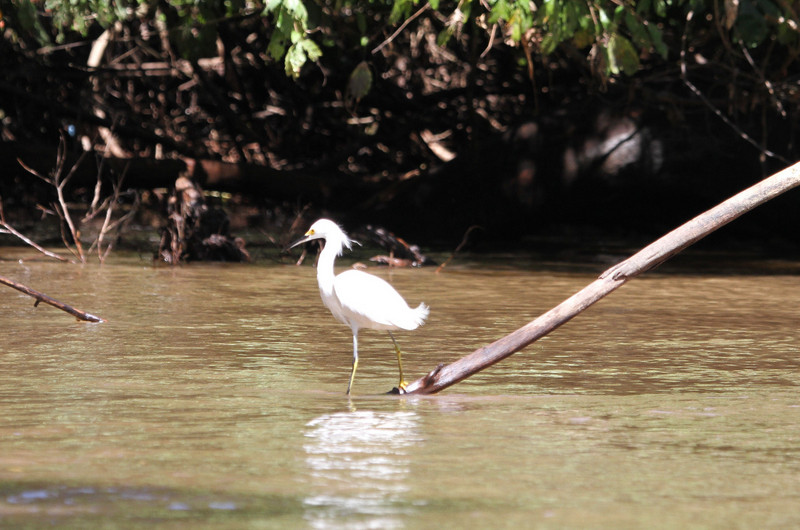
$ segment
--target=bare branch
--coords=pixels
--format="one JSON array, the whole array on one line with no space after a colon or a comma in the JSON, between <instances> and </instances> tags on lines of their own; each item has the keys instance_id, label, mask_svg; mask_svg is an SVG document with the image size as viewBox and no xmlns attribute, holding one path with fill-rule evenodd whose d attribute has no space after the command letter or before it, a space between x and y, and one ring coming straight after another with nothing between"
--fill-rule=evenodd
<instances>
[{"instance_id":1,"label":"bare branch","mask_svg":"<svg viewBox=\"0 0 800 530\"><path fill-rule=\"evenodd\" d=\"M688 26L694 15L693 10L687 14L686 21L686 27L682 39L682 46L680 54L680 64L681 78L685 85L715 114L727 125L732 129L745 141L749 143L759 150L762 154L781 161L787 164L791 163L788 159L768 149L761 145L735 124L719 109L688 79L686 61L686 43L688 30Z\"/></svg>"},{"instance_id":2,"label":"bare branch","mask_svg":"<svg viewBox=\"0 0 800 530\"><path fill-rule=\"evenodd\" d=\"M15 236L30 246L47 256L65 262L69 261L68 259L56 253L47 250L42 247L19 232L6 222L2 199L0 196L0 224L3 228L3 232L10 234Z\"/></svg>"},{"instance_id":3,"label":"bare branch","mask_svg":"<svg viewBox=\"0 0 800 530\"><path fill-rule=\"evenodd\" d=\"M44 302L50 305L68 313L83 321L94 322L107 322L102 318L80 310L51 298L45 294L2 276L0 276L0 284L4 284L28 295L36 299L35 308L40 302Z\"/></svg>"},{"instance_id":4,"label":"bare branch","mask_svg":"<svg viewBox=\"0 0 800 530\"><path fill-rule=\"evenodd\" d=\"M741 192L689 221L657 240L629 258L605 271L599 278L557 306L512 333L446 366L441 364L428 374L408 385L404 392L411 394L426 394L435 393L461 381L519 351L567 322L595 303L621 286L629 280L655 267L704 237L760 205L800 185L800 163L796 163Z\"/></svg>"},{"instance_id":5,"label":"bare branch","mask_svg":"<svg viewBox=\"0 0 800 530\"><path fill-rule=\"evenodd\" d=\"M412 15L405 20L396 31L379 45L371 51L372 54L376 54L395 39L410 23L424 13L428 8L429 10L431 4L427 3Z\"/></svg>"}]
</instances>

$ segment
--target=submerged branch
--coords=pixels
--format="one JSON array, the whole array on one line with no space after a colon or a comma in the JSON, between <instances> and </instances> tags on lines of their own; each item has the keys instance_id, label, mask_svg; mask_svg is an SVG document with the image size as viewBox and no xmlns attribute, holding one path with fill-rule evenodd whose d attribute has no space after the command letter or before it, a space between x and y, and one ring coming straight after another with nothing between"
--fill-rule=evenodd
<instances>
[{"instance_id":1,"label":"submerged branch","mask_svg":"<svg viewBox=\"0 0 800 530\"><path fill-rule=\"evenodd\" d=\"M44 302L63 311L73 315L80 320L91 322L106 322L105 319L77 309L54 299L45 294L2 276L0 276L0 284L4 284L28 295L36 299L34 306L35 308L40 302Z\"/></svg>"}]
</instances>

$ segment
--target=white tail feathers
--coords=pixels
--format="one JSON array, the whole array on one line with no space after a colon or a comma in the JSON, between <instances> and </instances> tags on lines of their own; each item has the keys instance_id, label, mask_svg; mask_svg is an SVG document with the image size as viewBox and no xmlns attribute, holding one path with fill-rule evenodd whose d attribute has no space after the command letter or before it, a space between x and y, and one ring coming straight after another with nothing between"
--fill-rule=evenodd
<instances>
[{"instance_id":1,"label":"white tail feathers","mask_svg":"<svg viewBox=\"0 0 800 530\"><path fill-rule=\"evenodd\" d=\"M418 307L412 310L414 314L415 318L415 323L416 323L415 327L421 326L427 318L430 310L428 306L424 303L420 303Z\"/></svg>"},{"instance_id":2,"label":"white tail feathers","mask_svg":"<svg viewBox=\"0 0 800 530\"><path fill-rule=\"evenodd\" d=\"M418 307L414 309L408 308L408 311L404 311L401 317L393 319L389 327L375 327L372 329L394 329L413 330L424 324L425 320L429 313L429 307L422 302Z\"/></svg>"}]
</instances>

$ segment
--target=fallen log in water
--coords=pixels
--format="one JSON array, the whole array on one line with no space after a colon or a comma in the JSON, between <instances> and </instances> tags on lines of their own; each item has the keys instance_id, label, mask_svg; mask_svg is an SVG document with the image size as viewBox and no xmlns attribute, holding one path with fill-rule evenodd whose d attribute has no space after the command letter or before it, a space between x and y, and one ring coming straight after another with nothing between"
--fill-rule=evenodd
<instances>
[{"instance_id":1,"label":"fallen log in water","mask_svg":"<svg viewBox=\"0 0 800 530\"><path fill-rule=\"evenodd\" d=\"M81 320L91 322L107 322L103 318L90 314L58 301L45 294L2 276L0 276L0 283L6 285L26 294L36 299L35 308L40 302L44 302L70 314Z\"/></svg>"},{"instance_id":2,"label":"fallen log in water","mask_svg":"<svg viewBox=\"0 0 800 530\"><path fill-rule=\"evenodd\" d=\"M800 163L796 163L732 197L698 216L657 240L631 257L605 271L598 279L560 304L516 331L448 365L442 364L425 376L409 384L405 390L405 394L429 394L438 392L465 379L513 354L554 330L621 286L630 279L657 266L697 241L749 211L791 189L800 185Z\"/></svg>"}]
</instances>

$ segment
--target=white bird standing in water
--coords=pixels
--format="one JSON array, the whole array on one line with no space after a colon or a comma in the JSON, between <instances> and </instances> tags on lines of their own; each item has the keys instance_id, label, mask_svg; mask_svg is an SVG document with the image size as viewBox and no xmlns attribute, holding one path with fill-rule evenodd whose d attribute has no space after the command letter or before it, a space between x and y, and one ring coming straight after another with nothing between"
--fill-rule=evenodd
<instances>
[{"instance_id":1,"label":"white bird standing in water","mask_svg":"<svg viewBox=\"0 0 800 530\"><path fill-rule=\"evenodd\" d=\"M349 326L353 334L353 361L351 374L347 390L349 395L358 363L358 331L363 328L388 331L395 347L400 375L399 389L402 393L407 384L403 378L401 352L391 330L414 330L423 324L430 310L423 302L413 310L395 289L383 279L358 270L348 270L334 276L334 261L337 256L342 254L344 248L351 249L353 243L337 224L327 219L320 219L312 225L303 238L292 244L289 248L316 239L324 239L325 243L318 260L317 269L317 278L322 301L336 319Z\"/></svg>"}]
</instances>

